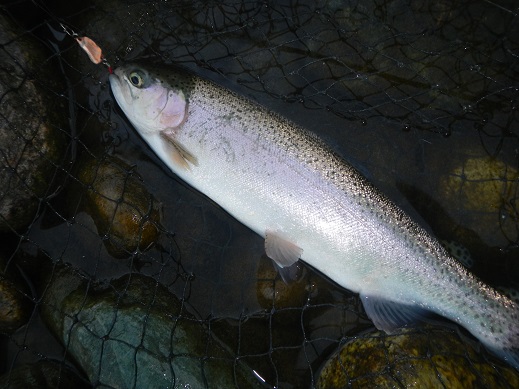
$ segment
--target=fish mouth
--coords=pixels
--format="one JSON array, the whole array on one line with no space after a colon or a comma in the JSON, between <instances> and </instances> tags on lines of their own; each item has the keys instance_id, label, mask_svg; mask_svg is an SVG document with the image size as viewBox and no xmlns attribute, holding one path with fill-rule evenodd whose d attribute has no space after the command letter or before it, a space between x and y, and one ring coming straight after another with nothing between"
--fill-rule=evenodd
<instances>
[{"instance_id":1,"label":"fish mouth","mask_svg":"<svg viewBox=\"0 0 519 389\"><path fill-rule=\"evenodd\" d=\"M113 89L117 84L117 87L120 87L120 83L118 78L119 77L114 74L110 74L109 77L109 81L112 88Z\"/></svg>"},{"instance_id":2,"label":"fish mouth","mask_svg":"<svg viewBox=\"0 0 519 389\"><path fill-rule=\"evenodd\" d=\"M128 106L131 102L131 92L124 79L124 73L121 72L120 69L116 69L113 74L109 74L109 80L112 92L116 100L121 107L121 108L125 108L122 105L123 101ZM129 93L125 93L125 88L128 88Z\"/></svg>"},{"instance_id":3,"label":"fish mouth","mask_svg":"<svg viewBox=\"0 0 519 389\"><path fill-rule=\"evenodd\" d=\"M122 76L118 70L120 69L116 69L113 74L110 74L109 76L109 80L112 90L118 90L122 89L122 81L121 83Z\"/></svg>"}]
</instances>

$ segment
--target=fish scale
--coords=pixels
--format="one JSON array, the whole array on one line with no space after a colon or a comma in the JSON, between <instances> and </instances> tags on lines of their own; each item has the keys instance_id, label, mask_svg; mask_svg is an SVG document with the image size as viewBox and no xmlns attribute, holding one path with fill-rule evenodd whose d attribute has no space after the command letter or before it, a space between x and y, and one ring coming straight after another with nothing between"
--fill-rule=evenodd
<instances>
[{"instance_id":1,"label":"fish scale","mask_svg":"<svg viewBox=\"0 0 519 389\"><path fill-rule=\"evenodd\" d=\"M437 240L416 223L316 136L279 115L212 82L175 68L166 69L130 64L119 67L110 78L111 87L119 106L149 146L171 170L187 183L212 199L238 220L266 239L265 250L284 273L300 258L345 288L359 293L367 314L378 328L390 332L417 319L424 319L426 311L434 312L463 326L491 350L519 369L519 308L514 302L477 279L447 253ZM175 117L179 124L171 126L161 118Z\"/></svg>"}]
</instances>

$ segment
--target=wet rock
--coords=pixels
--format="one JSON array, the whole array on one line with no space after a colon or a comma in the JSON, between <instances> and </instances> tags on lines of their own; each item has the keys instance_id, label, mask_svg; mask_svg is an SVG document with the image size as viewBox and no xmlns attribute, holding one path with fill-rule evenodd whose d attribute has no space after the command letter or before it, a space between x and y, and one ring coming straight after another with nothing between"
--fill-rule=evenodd
<instances>
[{"instance_id":1,"label":"wet rock","mask_svg":"<svg viewBox=\"0 0 519 389\"><path fill-rule=\"evenodd\" d=\"M475 348L472 343L463 340L454 332L443 329L427 328L429 329L403 329L392 335L378 332L351 340L326 362L319 373L316 387L320 389L359 388L390 388L399 387L434 388L438 387L459 388L512 388L519 387L519 373L499 360Z\"/></svg>"},{"instance_id":2,"label":"wet rock","mask_svg":"<svg viewBox=\"0 0 519 389\"><path fill-rule=\"evenodd\" d=\"M508 201L513 194L519 174L517 170L507 165L501 161L487 157L481 158L471 158L466 160L462 166L457 167L451 172L449 176L444 178L442 182L442 186L446 195L450 198L455 198L458 203L468 210L483 212L499 209L502 205Z\"/></svg>"},{"instance_id":3,"label":"wet rock","mask_svg":"<svg viewBox=\"0 0 519 389\"><path fill-rule=\"evenodd\" d=\"M11 333L15 331L20 327L26 323L30 316L32 311L32 306L30 298L26 296L26 295L22 288L3 274L0 272L0 333Z\"/></svg>"},{"instance_id":4,"label":"wet rock","mask_svg":"<svg viewBox=\"0 0 519 389\"><path fill-rule=\"evenodd\" d=\"M234 354L228 351L227 347L214 337L205 325L188 312L184 303L151 278L137 274L128 275L110 283L109 287L101 288L83 281L83 277L68 267L63 267L53 274L52 281L46 292L42 312L46 321L93 383L116 387L161 387L165 388L192 387L228 388L233 387L260 387L252 371L234 358Z\"/></svg>"},{"instance_id":5,"label":"wet rock","mask_svg":"<svg viewBox=\"0 0 519 389\"><path fill-rule=\"evenodd\" d=\"M25 283L21 281L16 272L9 269L6 270L5 261L0 256L0 333L9 334L13 333L27 322L32 312L33 304L32 300L28 294L28 288L25 287Z\"/></svg>"},{"instance_id":6,"label":"wet rock","mask_svg":"<svg viewBox=\"0 0 519 389\"><path fill-rule=\"evenodd\" d=\"M35 218L42 199L54 192L53 180L65 155L67 137L64 102L60 95L64 89L49 60L50 53L45 52L44 47L28 33L18 30L11 20L0 13L0 89L0 231L22 230Z\"/></svg>"},{"instance_id":7,"label":"wet rock","mask_svg":"<svg viewBox=\"0 0 519 389\"><path fill-rule=\"evenodd\" d=\"M440 180L439 189L440 197L449 205L449 209L456 210L456 221L470 230L479 231L481 226L489 226L489 232L484 238L486 244L490 246L503 246L518 239L516 227L517 210L514 206L514 197L518 187L519 171L499 160L486 157L474 157L466 160L459 166L454 168Z\"/></svg>"},{"instance_id":8,"label":"wet rock","mask_svg":"<svg viewBox=\"0 0 519 389\"><path fill-rule=\"evenodd\" d=\"M17 389L21 388L30 389L53 388L73 388L82 389L91 388L91 385L82 378L70 368L60 363L47 360L43 360L37 363L19 366L6 373L0 377L0 389Z\"/></svg>"},{"instance_id":9,"label":"wet rock","mask_svg":"<svg viewBox=\"0 0 519 389\"><path fill-rule=\"evenodd\" d=\"M98 234L104 238L105 245L110 254L118 258L124 258L138 250L144 250L150 247L158 238L160 233L159 228L161 215L159 202L147 191L141 179L128 164L116 157L103 157L98 159L88 155L82 158L78 165L77 174L79 184L72 187L70 195L70 206L75 214L79 211L87 212L92 218L97 228Z\"/></svg>"},{"instance_id":10,"label":"wet rock","mask_svg":"<svg viewBox=\"0 0 519 389\"><path fill-rule=\"evenodd\" d=\"M259 264L257 274L258 279L257 286L257 298L261 307L268 310L273 309L280 309L294 307L302 307L309 298L317 293L317 284L310 281L304 265L302 265L302 275L296 280L288 283L283 281L274 267L271 260L264 256Z\"/></svg>"}]
</instances>

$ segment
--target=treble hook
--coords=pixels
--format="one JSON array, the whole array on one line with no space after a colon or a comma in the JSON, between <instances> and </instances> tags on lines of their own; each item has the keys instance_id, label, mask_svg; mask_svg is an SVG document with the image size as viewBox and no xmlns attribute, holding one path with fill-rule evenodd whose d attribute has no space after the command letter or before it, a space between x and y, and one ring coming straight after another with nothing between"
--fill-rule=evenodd
<instances>
[{"instance_id":1,"label":"treble hook","mask_svg":"<svg viewBox=\"0 0 519 389\"><path fill-rule=\"evenodd\" d=\"M74 38L78 37L79 35L71 28L62 23L60 23L60 25L64 32L68 35Z\"/></svg>"}]
</instances>

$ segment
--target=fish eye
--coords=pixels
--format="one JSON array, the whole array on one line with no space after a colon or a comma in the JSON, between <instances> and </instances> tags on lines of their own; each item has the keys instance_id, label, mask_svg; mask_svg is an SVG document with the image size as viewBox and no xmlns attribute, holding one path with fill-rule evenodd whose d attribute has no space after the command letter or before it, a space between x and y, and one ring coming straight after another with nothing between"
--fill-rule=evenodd
<instances>
[{"instance_id":1,"label":"fish eye","mask_svg":"<svg viewBox=\"0 0 519 389\"><path fill-rule=\"evenodd\" d=\"M132 71L129 76L129 80L134 87L140 88L144 86L145 81L142 73L138 71Z\"/></svg>"}]
</instances>

